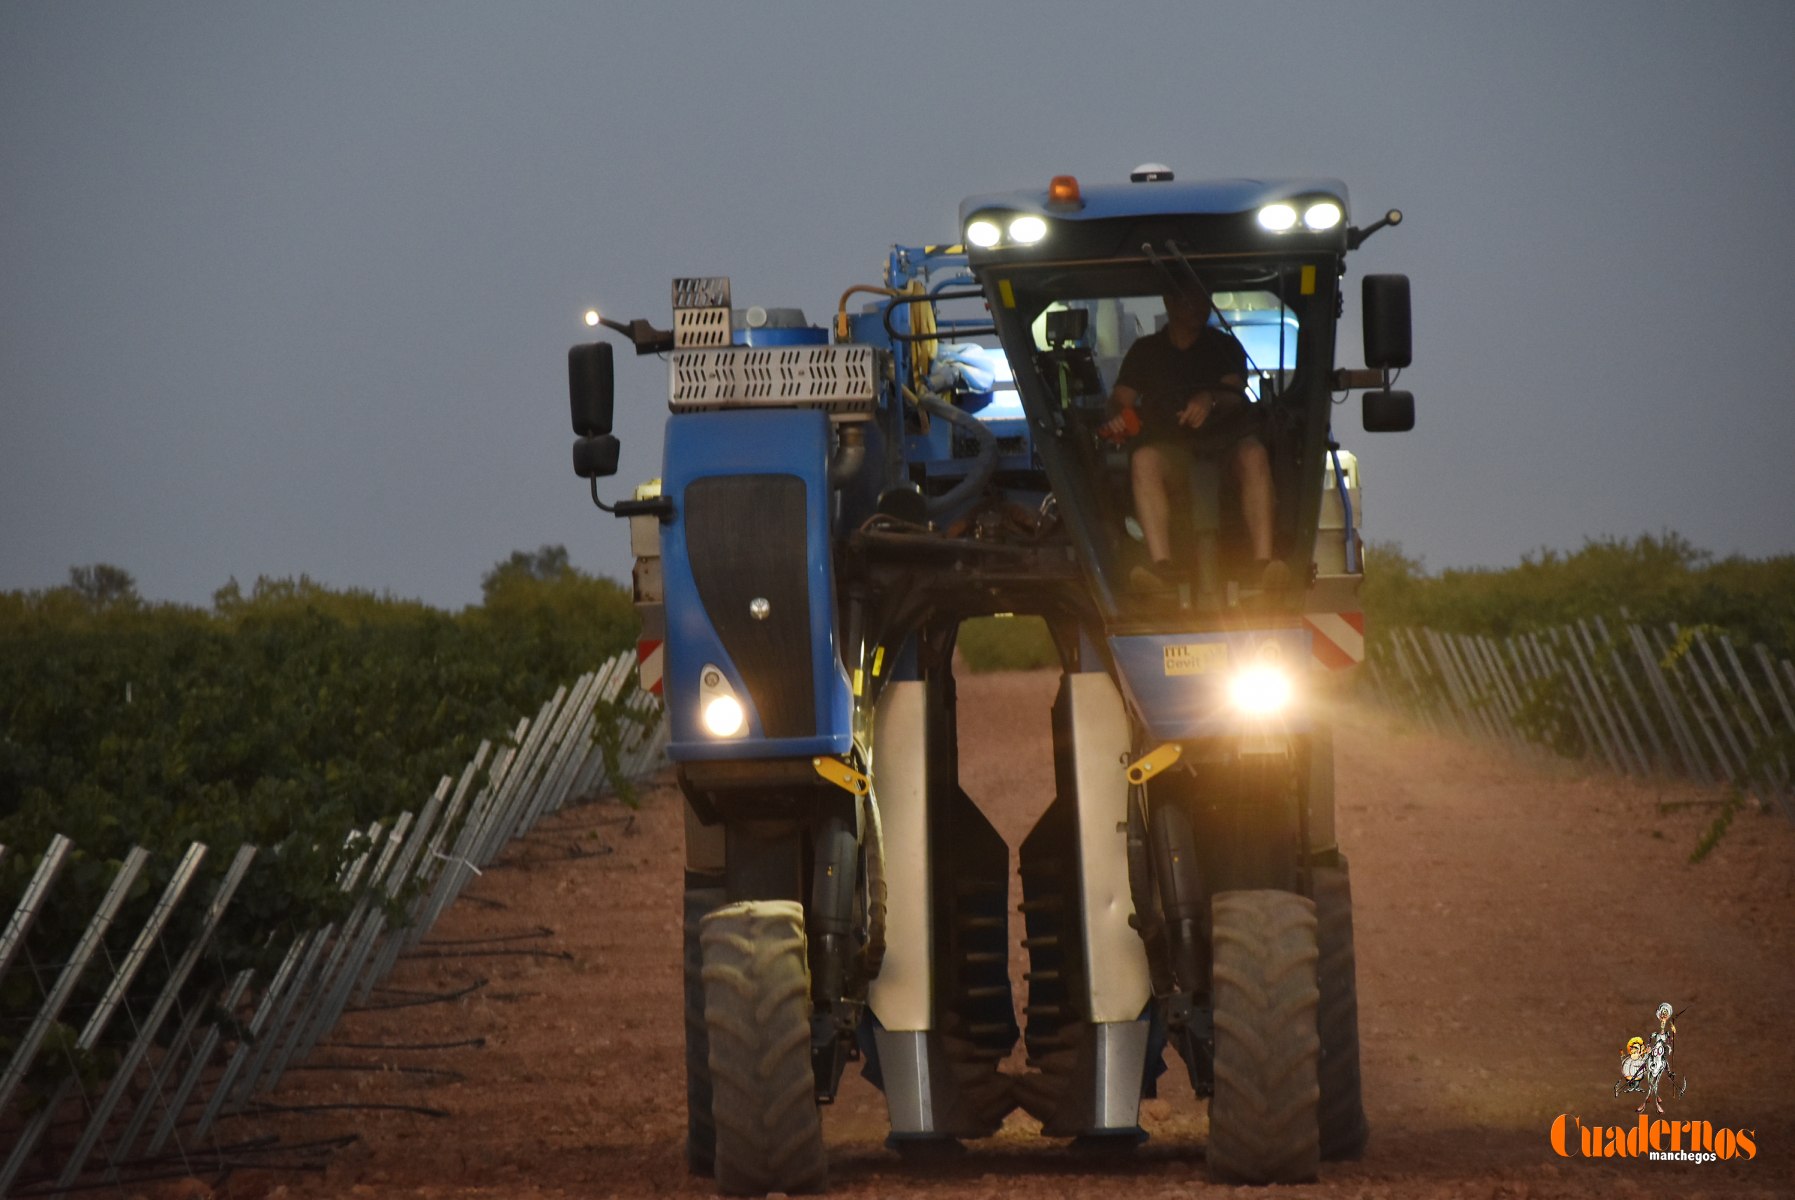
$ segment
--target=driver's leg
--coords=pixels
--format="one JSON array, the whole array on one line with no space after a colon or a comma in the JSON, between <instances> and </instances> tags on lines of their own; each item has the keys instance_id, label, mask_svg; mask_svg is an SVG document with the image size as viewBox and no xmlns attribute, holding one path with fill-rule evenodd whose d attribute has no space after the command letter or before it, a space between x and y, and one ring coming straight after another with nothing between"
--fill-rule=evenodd
<instances>
[{"instance_id":1,"label":"driver's leg","mask_svg":"<svg viewBox=\"0 0 1795 1200\"><path fill-rule=\"evenodd\" d=\"M1266 562L1272 558L1275 500L1268 454L1263 443L1255 437L1248 437L1236 444L1233 463L1241 488L1242 511L1255 561Z\"/></svg>"},{"instance_id":2,"label":"driver's leg","mask_svg":"<svg viewBox=\"0 0 1795 1200\"><path fill-rule=\"evenodd\" d=\"M1131 457L1131 479L1135 511L1150 558L1156 567L1169 564L1171 559L1170 523L1172 474L1175 465L1166 447L1151 443L1137 448Z\"/></svg>"}]
</instances>

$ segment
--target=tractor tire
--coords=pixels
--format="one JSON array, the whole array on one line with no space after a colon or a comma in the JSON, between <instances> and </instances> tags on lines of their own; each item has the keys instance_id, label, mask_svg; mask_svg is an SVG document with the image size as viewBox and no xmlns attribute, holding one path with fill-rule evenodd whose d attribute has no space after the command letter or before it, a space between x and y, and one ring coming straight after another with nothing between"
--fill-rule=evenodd
<instances>
[{"instance_id":1,"label":"tractor tire","mask_svg":"<svg viewBox=\"0 0 1795 1200\"><path fill-rule=\"evenodd\" d=\"M1318 1076L1320 1094L1318 1117L1321 1157L1326 1160L1356 1159L1361 1155L1370 1136L1362 1099L1351 891L1346 859L1342 856L1339 866L1314 870L1314 898L1318 931L1318 1030L1320 1045Z\"/></svg>"},{"instance_id":2,"label":"tractor tire","mask_svg":"<svg viewBox=\"0 0 1795 1200\"><path fill-rule=\"evenodd\" d=\"M688 1167L694 1174L706 1177L713 1175L716 1135L712 1106L712 1089L709 1059L709 1041L705 1021L705 1005L699 925L704 916L728 902L725 888L687 888L684 894L683 955L686 1087L688 1122L686 1157Z\"/></svg>"},{"instance_id":3,"label":"tractor tire","mask_svg":"<svg viewBox=\"0 0 1795 1200\"><path fill-rule=\"evenodd\" d=\"M1210 1102L1209 1171L1217 1181L1256 1184L1307 1182L1316 1179L1319 1162L1318 1119L1317 924L1313 902L1299 895L1284 891L1254 890L1219 893L1212 903L1215 1092Z\"/></svg>"},{"instance_id":4,"label":"tractor tire","mask_svg":"<svg viewBox=\"0 0 1795 1200\"><path fill-rule=\"evenodd\" d=\"M728 905L706 915L701 922L702 973L715 1135L714 1173L720 1192L741 1195L818 1191L826 1185L827 1166L810 1052L811 999L802 906L792 901L747 901Z\"/></svg>"}]
</instances>

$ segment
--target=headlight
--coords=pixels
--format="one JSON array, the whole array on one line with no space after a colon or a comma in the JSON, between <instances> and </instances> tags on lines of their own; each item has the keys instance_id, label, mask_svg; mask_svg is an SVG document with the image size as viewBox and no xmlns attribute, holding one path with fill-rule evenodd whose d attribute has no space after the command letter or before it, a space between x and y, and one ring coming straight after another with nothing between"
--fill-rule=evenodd
<instances>
[{"instance_id":1,"label":"headlight","mask_svg":"<svg viewBox=\"0 0 1795 1200\"><path fill-rule=\"evenodd\" d=\"M1281 665L1267 662L1257 662L1244 667L1234 675L1229 684L1229 697L1234 706L1243 713L1253 716L1270 716L1282 712L1289 706L1293 693L1291 677Z\"/></svg>"},{"instance_id":2,"label":"headlight","mask_svg":"<svg viewBox=\"0 0 1795 1200\"><path fill-rule=\"evenodd\" d=\"M997 244L1001 236L1001 230L996 223L988 219L980 218L969 222L966 228L966 240L973 245L982 248L988 248Z\"/></svg>"},{"instance_id":3,"label":"headlight","mask_svg":"<svg viewBox=\"0 0 1795 1200\"><path fill-rule=\"evenodd\" d=\"M705 702L702 713L703 725L713 737L724 738L731 737L741 731L745 721L745 711L739 700L732 696L718 695Z\"/></svg>"},{"instance_id":4,"label":"headlight","mask_svg":"<svg viewBox=\"0 0 1795 1200\"><path fill-rule=\"evenodd\" d=\"M1258 213L1258 222L1265 229L1276 232L1280 232L1291 229L1297 222L1297 211L1292 205L1285 203L1274 203L1261 208Z\"/></svg>"},{"instance_id":5,"label":"headlight","mask_svg":"<svg viewBox=\"0 0 1795 1200\"><path fill-rule=\"evenodd\" d=\"M1032 244L1041 240L1047 232L1047 225L1042 218L1030 215L1023 215L1012 220L1009 226L1009 237L1018 244Z\"/></svg>"},{"instance_id":6,"label":"headlight","mask_svg":"<svg viewBox=\"0 0 1795 1200\"><path fill-rule=\"evenodd\" d=\"M706 664L700 672L698 701L700 722L706 733L715 738L726 739L746 734L746 710L724 673L715 664Z\"/></svg>"},{"instance_id":7,"label":"headlight","mask_svg":"<svg viewBox=\"0 0 1795 1200\"><path fill-rule=\"evenodd\" d=\"M1324 200L1311 204L1303 213L1303 223L1306 228L1315 231L1323 231L1333 228L1339 224L1343 215L1340 207L1336 202Z\"/></svg>"}]
</instances>

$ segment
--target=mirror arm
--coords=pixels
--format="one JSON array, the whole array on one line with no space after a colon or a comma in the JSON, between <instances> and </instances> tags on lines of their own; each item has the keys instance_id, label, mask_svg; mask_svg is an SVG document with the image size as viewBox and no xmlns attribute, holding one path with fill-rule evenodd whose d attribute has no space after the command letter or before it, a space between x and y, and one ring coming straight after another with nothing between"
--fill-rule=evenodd
<instances>
[{"instance_id":1,"label":"mirror arm","mask_svg":"<svg viewBox=\"0 0 1795 1200\"><path fill-rule=\"evenodd\" d=\"M625 336L630 340L638 355L666 352L674 349L674 336L672 332L655 328L648 320L639 318L625 324L601 316L598 323Z\"/></svg>"},{"instance_id":2,"label":"mirror arm","mask_svg":"<svg viewBox=\"0 0 1795 1200\"><path fill-rule=\"evenodd\" d=\"M1387 388L1390 381L1390 371L1371 368L1340 368L1333 371L1332 390L1341 391L1356 389L1366 389Z\"/></svg>"},{"instance_id":3,"label":"mirror arm","mask_svg":"<svg viewBox=\"0 0 1795 1200\"><path fill-rule=\"evenodd\" d=\"M1355 227L1347 229L1347 245L1349 251L1356 250L1375 233L1384 228L1399 225L1403 219L1402 211L1392 208L1379 220L1362 229Z\"/></svg>"},{"instance_id":4,"label":"mirror arm","mask_svg":"<svg viewBox=\"0 0 1795 1200\"><path fill-rule=\"evenodd\" d=\"M663 496L619 501L614 505L607 505L598 498L596 477L591 482L591 493L593 501L600 509L616 517L625 518L646 515L656 516L662 524L670 523L675 515L675 508L671 498Z\"/></svg>"}]
</instances>

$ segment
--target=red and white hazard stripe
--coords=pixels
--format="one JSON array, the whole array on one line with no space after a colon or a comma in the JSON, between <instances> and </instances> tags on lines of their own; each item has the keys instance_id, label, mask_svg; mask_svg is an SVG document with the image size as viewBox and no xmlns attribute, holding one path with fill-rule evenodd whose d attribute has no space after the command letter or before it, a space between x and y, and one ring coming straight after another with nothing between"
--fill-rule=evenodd
<instances>
[{"instance_id":1,"label":"red and white hazard stripe","mask_svg":"<svg viewBox=\"0 0 1795 1200\"><path fill-rule=\"evenodd\" d=\"M1365 658L1364 613L1355 611L1338 613L1308 613L1303 616L1304 626L1312 633L1312 655L1318 665L1329 670L1338 670L1360 664Z\"/></svg>"},{"instance_id":2,"label":"red and white hazard stripe","mask_svg":"<svg viewBox=\"0 0 1795 1200\"><path fill-rule=\"evenodd\" d=\"M658 696L662 694L663 684L664 641L644 639L638 641L637 647L639 682L642 689Z\"/></svg>"}]
</instances>

